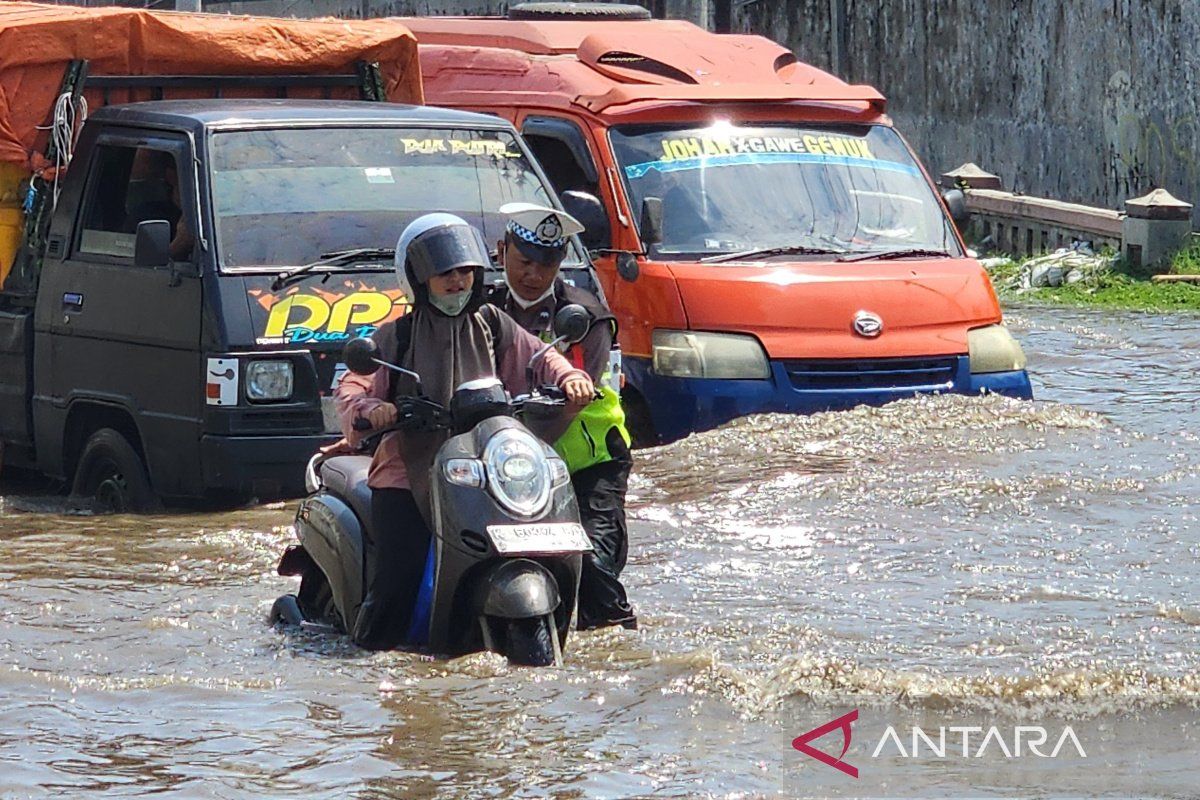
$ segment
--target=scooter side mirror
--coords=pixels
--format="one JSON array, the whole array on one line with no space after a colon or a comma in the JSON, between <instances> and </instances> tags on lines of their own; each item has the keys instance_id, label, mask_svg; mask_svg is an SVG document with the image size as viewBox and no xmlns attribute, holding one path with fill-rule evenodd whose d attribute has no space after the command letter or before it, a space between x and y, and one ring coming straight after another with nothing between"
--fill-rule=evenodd
<instances>
[{"instance_id":1,"label":"scooter side mirror","mask_svg":"<svg viewBox=\"0 0 1200 800\"><path fill-rule=\"evenodd\" d=\"M372 338L365 337L358 337L351 340L344 346L342 360L350 371L360 375L372 375L379 369L380 365L377 360L379 356L379 348Z\"/></svg>"},{"instance_id":2,"label":"scooter side mirror","mask_svg":"<svg viewBox=\"0 0 1200 800\"><path fill-rule=\"evenodd\" d=\"M591 316L583 306L576 304L568 304L560 309L555 316L553 325L555 337L572 344L577 343L585 337L590 329Z\"/></svg>"}]
</instances>

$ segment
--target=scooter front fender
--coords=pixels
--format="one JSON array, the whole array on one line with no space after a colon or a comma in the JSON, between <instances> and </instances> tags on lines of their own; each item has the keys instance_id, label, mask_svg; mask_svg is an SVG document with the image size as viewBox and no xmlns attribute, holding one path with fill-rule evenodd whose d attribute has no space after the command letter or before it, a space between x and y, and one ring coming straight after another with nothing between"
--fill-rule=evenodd
<instances>
[{"instance_id":1,"label":"scooter front fender","mask_svg":"<svg viewBox=\"0 0 1200 800\"><path fill-rule=\"evenodd\" d=\"M520 619L544 616L553 613L561 601L558 585L553 575L542 565L527 559L514 559L503 561L484 575L476 592L475 605L478 615L507 619Z\"/></svg>"}]
</instances>

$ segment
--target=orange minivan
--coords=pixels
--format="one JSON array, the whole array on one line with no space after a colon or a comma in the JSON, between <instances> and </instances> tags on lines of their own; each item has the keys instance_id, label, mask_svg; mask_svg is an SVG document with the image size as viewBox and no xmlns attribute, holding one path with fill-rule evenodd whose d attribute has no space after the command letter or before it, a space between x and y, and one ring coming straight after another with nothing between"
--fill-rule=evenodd
<instances>
[{"instance_id":1,"label":"orange minivan","mask_svg":"<svg viewBox=\"0 0 1200 800\"><path fill-rule=\"evenodd\" d=\"M1021 347L1005 328L997 297L982 266L967 252L951 217L966 213L961 192L939 195L926 172L886 114L884 97L872 87L851 85L800 61L785 48L759 36L713 34L687 22L650 19L630 6L525 3L510 10L510 18L405 18L418 37L426 102L503 116L517 125L565 204L589 228L584 238L617 321L627 380L624 400L636 437L644 443L669 441L750 413L817 411L887 401L924 392L997 393L1028 399L1032 393ZM584 9L588 19L561 18Z\"/></svg>"}]
</instances>

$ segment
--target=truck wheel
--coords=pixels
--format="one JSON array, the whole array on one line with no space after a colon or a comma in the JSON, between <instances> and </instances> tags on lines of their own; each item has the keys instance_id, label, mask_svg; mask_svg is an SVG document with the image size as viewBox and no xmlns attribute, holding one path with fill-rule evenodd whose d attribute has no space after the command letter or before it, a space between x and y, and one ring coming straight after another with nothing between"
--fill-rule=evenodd
<instances>
[{"instance_id":1,"label":"truck wheel","mask_svg":"<svg viewBox=\"0 0 1200 800\"><path fill-rule=\"evenodd\" d=\"M505 654L511 664L526 666L547 666L556 662L552 639L553 633L546 616L534 618L508 620Z\"/></svg>"},{"instance_id":2,"label":"truck wheel","mask_svg":"<svg viewBox=\"0 0 1200 800\"><path fill-rule=\"evenodd\" d=\"M109 427L97 431L89 438L80 457L71 492L72 498L88 502L97 513L144 513L158 510L162 507L152 489L142 460L123 434Z\"/></svg>"},{"instance_id":3,"label":"truck wheel","mask_svg":"<svg viewBox=\"0 0 1200 800\"><path fill-rule=\"evenodd\" d=\"M660 442L646 401L635 391L628 390L622 393L621 401L626 417L626 427L630 435L633 449L639 449L657 446Z\"/></svg>"}]
</instances>

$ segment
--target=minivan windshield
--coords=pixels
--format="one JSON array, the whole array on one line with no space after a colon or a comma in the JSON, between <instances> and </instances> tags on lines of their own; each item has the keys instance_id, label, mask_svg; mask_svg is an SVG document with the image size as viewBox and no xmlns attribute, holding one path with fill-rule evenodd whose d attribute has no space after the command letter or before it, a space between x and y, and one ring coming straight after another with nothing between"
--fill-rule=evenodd
<instances>
[{"instance_id":1,"label":"minivan windshield","mask_svg":"<svg viewBox=\"0 0 1200 800\"><path fill-rule=\"evenodd\" d=\"M633 126L613 129L609 137L637 217L646 197L662 200L662 243L651 248L651 254L666 260L686 260L776 248L782 251L824 253L925 250L961 254L940 203L906 145L895 131L885 126L796 127L779 125L746 127L723 122L705 128Z\"/></svg>"},{"instance_id":2,"label":"minivan windshield","mask_svg":"<svg viewBox=\"0 0 1200 800\"><path fill-rule=\"evenodd\" d=\"M318 260L325 253L360 248L393 248L405 226L418 216L439 210L456 214L482 229L489 247L503 237L505 221L497 211L505 202L520 201L551 205L550 194L511 133L493 130L377 127L302 127L219 132L212 137L210 164L217 248L221 269L256 268L282 269ZM573 247L566 266L581 263Z\"/></svg>"}]
</instances>

